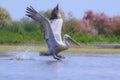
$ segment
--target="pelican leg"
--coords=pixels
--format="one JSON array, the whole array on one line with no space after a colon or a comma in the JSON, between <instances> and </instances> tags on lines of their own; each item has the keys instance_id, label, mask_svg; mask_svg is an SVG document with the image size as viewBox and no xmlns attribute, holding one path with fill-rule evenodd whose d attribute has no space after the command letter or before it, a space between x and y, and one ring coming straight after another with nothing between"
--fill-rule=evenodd
<instances>
[{"instance_id":1,"label":"pelican leg","mask_svg":"<svg viewBox=\"0 0 120 80\"><path fill-rule=\"evenodd\" d=\"M53 58L58 60L62 61L59 57L58 58L54 52L53 54Z\"/></svg>"},{"instance_id":2,"label":"pelican leg","mask_svg":"<svg viewBox=\"0 0 120 80\"><path fill-rule=\"evenodd\" d=\"M58 48L60 49L57 49L57 52L59 52L55 55L58 57L64 59L66 57L59 55L58 54L58 53L62 51L67 49L67 48L62 46L62 47L59 46Z\"/></svg>"},{"instance_id":3,"label":"pelican leg","mask_svg":"<svg viewBox=\"0 0 120 80\"><path fill-rule=\"evenodd\" d=\"M56 56L63 59L66 57L59 55L58 54L57 52Z\"/></svg>"},{"instance_id":4,"label":"pelican leg","mask_svg":"<svg viewBox=\"0 0 120 80\"><path fill-rule=\"evenodd\" d=\"M53 58L58 60L63 61L59 58L61 57L58 57L57 52L58 54L57 49L56 47L53 52Z\"/></svg>"},{"instance_id":5,"label":"pelican leg","mask_svg":"<svg viewBox=\"0 0 120 80\"><path fill-rule=\"evenodd\" d=\"M42 56L52 56L52 54L49 54L45 52L40 52L39 55Z\"/></svg>"},{"instance_id":6,"label":"pelican leg","mask_svg":"<svg viewBox=\"0 0 120 80\"><path fill-rule=\"evenodd\" d=\"M64 59L65 59L65 57L60 55L57 55L57 57Z\"/></svg>"},{"instance_id":7,"label":"pelican leg","mask_svg":"<svg viewBox=\"0 0 120 80\"><path fill-rule=\"evenodd\" d=\"M54 55L53 54L53 58L58 60L62 61L60 58Z\"/></svg>"}]
</instances>

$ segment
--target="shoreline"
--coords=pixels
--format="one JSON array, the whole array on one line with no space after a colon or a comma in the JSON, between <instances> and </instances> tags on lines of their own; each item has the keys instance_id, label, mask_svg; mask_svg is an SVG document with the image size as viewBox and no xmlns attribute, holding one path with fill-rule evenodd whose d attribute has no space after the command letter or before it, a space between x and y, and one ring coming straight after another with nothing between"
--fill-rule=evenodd
<instances>
[{"instance_id":1,"label":"shoreline","mask_svg":"<svg viewBox=\"0 0 120 80\"><path fill-rule=\"evenodd\" d=\"M78 48L72 47L74 48L70 48L67 50L64 51L71 52L80 52L93 53L101 53L108 52L106 53L110 52L114 52L113 53L115 52L120 53L120 48L118 48L112 47L114 48L110 47L100 47L93 45L84 45L81 47L76 47ZM34 45L0 45L0 50L24 50L37 51L46 51L47 50L47 46L46 45L42 46Z\"/></svg>"}]
</instances>

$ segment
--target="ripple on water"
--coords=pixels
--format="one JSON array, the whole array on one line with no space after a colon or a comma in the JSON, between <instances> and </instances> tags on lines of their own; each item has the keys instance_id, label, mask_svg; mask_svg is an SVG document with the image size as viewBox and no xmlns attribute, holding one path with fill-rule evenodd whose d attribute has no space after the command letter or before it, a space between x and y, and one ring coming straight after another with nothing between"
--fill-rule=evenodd
<instances>
[{"instance_id":1,"label":"ripple on water","mask_svg":"<svg viewBox=\"0 0 120 80\"><path fill-rule=\"evenodd\" d=\"M53 57L49 56L50 57L43 56L39 56L39 52L35 51L31 51L29 50L27 51L2 51L2 53L11 54L11 56L7 57L1 57L0 60L0 80L119 80L120 78L120 55L118 54L84 54L76 53L62 52L61 54L66 57L63 61L58 61L53 59ZM26 58L24 59L19 61L15 59L11 60L8 60L12 57L17 57L15 56L22 58Z\"/></svg>"}]
</instances>

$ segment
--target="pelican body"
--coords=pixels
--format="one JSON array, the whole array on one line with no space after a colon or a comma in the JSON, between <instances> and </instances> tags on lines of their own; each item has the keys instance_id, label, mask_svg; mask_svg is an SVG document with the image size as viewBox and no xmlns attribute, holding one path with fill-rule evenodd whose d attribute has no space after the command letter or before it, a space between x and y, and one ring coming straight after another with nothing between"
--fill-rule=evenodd
<instances>
[{"instance_id":1,"label":"pelican body","mask_svg":"<svg viewBox=\"0 0 120 80\"><path fill-rule=\"evenodd\" d=\"M27 13L26 15L34 20L38 22L42 25L42 29L44 33L44 39L45 39L48 46L48 50L46 52L42 52L41 55L49 56L52 55L53 57L54 58L58 60L61 60L61 58L65 58L57 54L60 52L68 49L69 47L69 43L67 42L70 42L78 46L80 46L80 44L78 43L69 36L70 35L65 34L63 39L65 40L63 42L61 37L62 23L63 25L63 20L62 18L59 10L59 6L58 5L52 10L50 19L47 18L37 12L34 8L30 6L31 7L27 7L26 11Z\"/></svg>"}]
</instances>

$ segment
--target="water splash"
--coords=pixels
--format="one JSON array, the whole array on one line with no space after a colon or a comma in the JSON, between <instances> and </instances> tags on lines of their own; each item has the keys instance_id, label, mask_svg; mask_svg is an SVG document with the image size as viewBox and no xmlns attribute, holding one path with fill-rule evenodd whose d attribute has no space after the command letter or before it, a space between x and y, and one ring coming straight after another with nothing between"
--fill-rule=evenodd
<instances>
[{"instance_id":1,"label":"water splash","mask_svg":"<svg viewBox=\"0 0 120 80\"><path fill-rule=\"evenodd\" d=\"M16 55L12 56L12 58L10 59L17 60L27 60L32 59L33 53L30 51L33 50L34 47L32 46L33 47L29 46L24 45L26 46L18 46L14 53Z\"/></svg>"},{"instance_id":2,"label":"water splash","mask_svg":"<svg viewBox=\"0 0 120 80\"><path fill-rule=\"evenodd\" d=\"M18 52L15 56L15 59L18 60L30 59L30 57L28 53L29 53L29 50L25 50L27 51Z\"/></svg>"}]
</instances>

